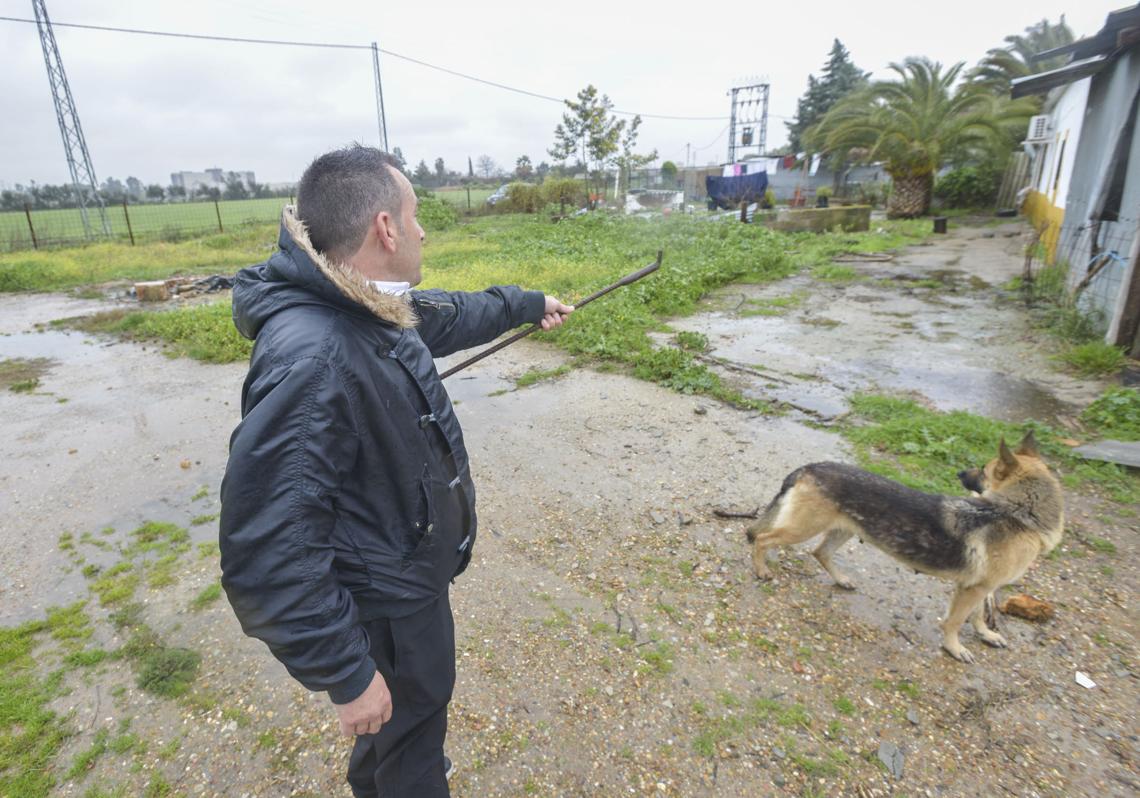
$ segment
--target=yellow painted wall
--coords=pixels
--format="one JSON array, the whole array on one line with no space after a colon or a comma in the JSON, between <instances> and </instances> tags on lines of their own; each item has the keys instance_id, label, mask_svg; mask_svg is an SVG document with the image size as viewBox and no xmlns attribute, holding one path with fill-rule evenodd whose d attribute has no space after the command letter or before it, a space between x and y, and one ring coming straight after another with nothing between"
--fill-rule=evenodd
<instances>
[{"instance_id":1,"label":"yellow painted wall","mask_svg":"<svg viewBox=\"0 0 1140 798\"><path fill-rule=\"evenodd\" d=\"M1056 207L1045 194L1037 191L1031 191L1028 195L1023 206L1024 213L1036 229L1046 228L1041 240L1045 248L1046 260L1049 264L1054 264L1064 215L1064 209Z\"/></svg>"}]
</instances>

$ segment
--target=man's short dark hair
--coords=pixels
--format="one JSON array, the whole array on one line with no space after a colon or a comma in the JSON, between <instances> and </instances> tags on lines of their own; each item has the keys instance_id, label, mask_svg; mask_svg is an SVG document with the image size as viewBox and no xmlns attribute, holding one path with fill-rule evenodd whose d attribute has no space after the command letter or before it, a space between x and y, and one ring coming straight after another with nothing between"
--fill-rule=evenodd
<instances>
[{"instance_id":1,"label":"man's short dark hair","mask_svg":"<svg viewBox=\"0 0 1140 798\"><path fill-rule=\"evenodd\" d=\"M391 156L375 148L355 145L327 153L314 160L305 171L298 186L297 199L297 215L307 226L311 243L318 251L338 260L347 259L360 248L372 219L383 210L396 216L398 223L402 202L400 187L389 167L398 171L398 162Z\"/></svg>"}]
</instances>

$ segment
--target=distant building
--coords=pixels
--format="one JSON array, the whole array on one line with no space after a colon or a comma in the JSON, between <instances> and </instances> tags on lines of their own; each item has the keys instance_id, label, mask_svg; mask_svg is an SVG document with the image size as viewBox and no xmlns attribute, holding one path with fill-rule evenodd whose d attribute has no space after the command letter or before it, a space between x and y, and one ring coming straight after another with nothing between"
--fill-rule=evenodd
<instances>
[{"instance_id":1,"label":"distant building","mask_svg":"<svg viewBox=\"0 0 1140 798\"><path fill-rule=\"evenodd\" d=\"M190 195L202 189L216 188L220 191L224 191L229 181L236 180L242 183L248 191L252 189L256 183L253 171L227 171L214 167L201 172L183 171L171 174L171 185L185 189L186 193Z\"/></svg>"}]
</instances>

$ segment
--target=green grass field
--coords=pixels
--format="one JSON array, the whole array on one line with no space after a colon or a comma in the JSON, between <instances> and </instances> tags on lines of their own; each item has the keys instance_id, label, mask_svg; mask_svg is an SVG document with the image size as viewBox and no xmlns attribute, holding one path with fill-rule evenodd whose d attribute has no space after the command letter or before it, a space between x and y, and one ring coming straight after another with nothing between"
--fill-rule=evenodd
<instances>
[{"instance_id":1,"label":"green grass field","mask_svg":"<svg viewBox=\"0 0 1140 798\"><path fill-rule=\"evenodd\" d=\"M112 233L118 239L129 240L127 216L136 241L170 240L219 232L219 212L223 233L250 222L273 222L279 219L282 207L289 202L284 198L257 199L220 201L215 209L214 202L197 202L139 205L130 205L125 214L122 204L108 207L106 213ZM39 246L56 246L62 243L80 243L84 238L84 229L79 209L31 211L31 220ZM0 213L0 251L13 251L31 248L32 240L26 213L18 211ZM89 218L96 231L100 226L98 212L89 210Z\"/></svg>"},{"instance_id":2,"label":"green grass field","mask_svg":"<svg viewBox=\"0 0 1140 798\"><path fill-rule=\"evenodd\" d=\"M451 204L457 209L461 211L468 209L468 194L467 189L460 187L449 187L451 188L434 189L433 193L440 198ZM470 210L477 210L483 206L487 197L493 192L494 188L471 187L470 192Z\"/></svg>"}]
</instances>

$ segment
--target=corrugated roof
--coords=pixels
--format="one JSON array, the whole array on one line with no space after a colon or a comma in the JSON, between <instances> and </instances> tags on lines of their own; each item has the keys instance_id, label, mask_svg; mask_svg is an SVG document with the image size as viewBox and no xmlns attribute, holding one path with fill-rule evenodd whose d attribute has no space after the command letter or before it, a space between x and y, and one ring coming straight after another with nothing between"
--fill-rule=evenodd
<instances>
[{"instance_id":1,"label":"corrugated roof","mask_svg":"<svg viewBox=\"0 0 1140 798\"><path fill-rule=\"evenodd\" d=\"M1137 5L1109 12L1104 27L1096 34L1066 45L1036 54L1030 60L1039 61L1063 55L1072 55L1070 63L1058 69L1014 80L1011 84L1011 97L1016 98L1032 94L1043 93L1053 88L1087 77L1100 71L1121 52L1140 44L1140 2Z\"/></svg>"}]
</instances>

